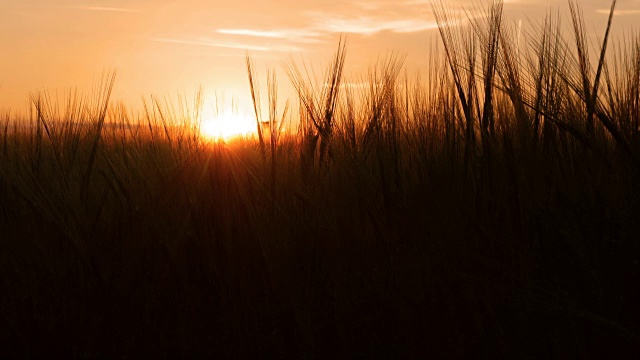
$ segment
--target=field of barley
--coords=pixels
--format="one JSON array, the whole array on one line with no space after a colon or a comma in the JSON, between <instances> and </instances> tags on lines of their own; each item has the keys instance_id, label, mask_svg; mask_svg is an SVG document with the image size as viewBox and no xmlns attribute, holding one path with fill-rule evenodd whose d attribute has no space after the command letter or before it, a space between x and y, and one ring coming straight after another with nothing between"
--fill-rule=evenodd
<instances>
[{"instance_id":1,"label":"field of barley","mask_svg":"<svg viewBox=\"0 0 640 360\"><path fill-rule=\"evenodd\" d=\"M247 56L248 81L260 116L259 92L268 92L268 119L262 119L256 136L232 140L205 140L198 130L199 98L190 105L171 107L160 101L150 101L139 115L109 101L115 76L106 74L99 91L87 97L71 93L66 103L57 106L46 93L33 94L27 116L0 114L0 358L64 357L69 358L544 358L638 358L640 348L640 35L609 39L609 28L595 43L588 39L579 7L573 1L570 14L551 14L519 41L497 2L465 27L450 27L446 8L434 5L441 41L429 62L429 73L419 81L403 74L403 56L387 56L366 74L367 88L344 87L348 45L342 40L322 80L309 79L301 66L289 61L285 70L298 98L279 108L275 75L269 72L267 89L256 85L261 75ZM293 116L299 124L294 132L281 131L283 123ZM570 36L561 31L561 19L569 21Z\"/></svg>"}]
</instances>

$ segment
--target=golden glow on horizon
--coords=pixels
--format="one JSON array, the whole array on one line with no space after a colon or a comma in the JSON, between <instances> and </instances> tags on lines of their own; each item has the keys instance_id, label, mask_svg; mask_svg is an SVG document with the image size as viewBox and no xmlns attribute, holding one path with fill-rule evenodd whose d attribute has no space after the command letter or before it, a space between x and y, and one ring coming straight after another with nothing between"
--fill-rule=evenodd
<instances>
[{"instance_id":1,"label":"golden glow on horizon","mask_svg":"<svg viewBox=\"0 0 640 360\"><path fill-rule=\"evenodd\" d=\"M249 117L238 114L230 110L227 110L222 114L204 119L200 125L200 133L205 139L212 140L230 140L239 137L248 137L257 133L256 122Z\"/></svg>"}]
</instances>

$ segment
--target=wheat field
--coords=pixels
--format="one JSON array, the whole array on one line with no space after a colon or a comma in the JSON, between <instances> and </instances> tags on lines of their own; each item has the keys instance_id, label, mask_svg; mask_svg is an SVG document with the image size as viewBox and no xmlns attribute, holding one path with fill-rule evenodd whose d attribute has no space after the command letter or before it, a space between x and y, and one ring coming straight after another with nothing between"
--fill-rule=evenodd
<instances>
[{"instance_id":1,"label":"wheat field","mask_svg":"<svg viewBox=\"0 0 640 360\"><path fill-rule=\"evenodd\" d=\"M344 85L348 46L342 40L323 78L315 82L293 61L285 69L298 97L279 108L276 76L269 72L267 89L260 89L256 80L261 76L247 56L248 79L254 100L268 92L268 117L257 124L257 136L229 141L209 141L198 132L200 99L176 108L151 100L140 115L110 101L115 74L105 74L99 91L89 96L70 94L66 103L57 106L46 93L34 93L27 116L4 114L0 119L0 349L1 357L148 358L343 358L634 358L640 354L640 190L640 35L611 39L608 28L594 48L587 37L579 6L571 1L570 34L562 33L560 15L550 14L521 41L502 13L501 1L470 17L469 27L450 27L445 3L434 4L441 42L429 63L430 73L419 81L403 74L403 56L390 55L363 76L369 86L357 90ZM298 131L281 132L284 121L294 117ZM256 99L256 115L263 113Z\"/></svg>"}]
</instances>

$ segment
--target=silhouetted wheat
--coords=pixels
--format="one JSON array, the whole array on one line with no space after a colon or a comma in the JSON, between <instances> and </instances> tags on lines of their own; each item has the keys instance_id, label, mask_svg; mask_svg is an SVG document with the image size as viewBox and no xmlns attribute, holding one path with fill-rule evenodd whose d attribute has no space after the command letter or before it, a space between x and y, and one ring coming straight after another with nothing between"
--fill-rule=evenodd
<instances>
[{"instance_id":1,"label":"silhouetted wheat","mask_svg":"<svg viewBox=\"0 0 640 360\"><path fill-rule=\"evenodd\" d=\"M595 67L589 60L590 44L578 3L570 2L571 41L561 32L560 14L551 13L523 34L504 19L502 2L494 1L485 9L477 6L467 11L468 27L458 21L444 2L433 3L441 44L433 46L426 80L403 73L404 56L395 54L382 58L364 77L345 76L346 43L342 38L323 79L313 79L306 68L289 61L286 70L299 102L298 132L281 131L289 117L289 102L279 109L276 72L267 69L268 120L263 118L257 72L248 54L245 61L256 120L257 137L230 141L204 141L199 134L201 93L192 104L151 98L140 115L109 101L115 75L107 73L93 98L71 93L62 107L45 93L33 94L28 115L4 114L0 120L0 357L197 357L248 358L260 356L287 358L373 357L442 358L601 358L609 356L636 358L640 353L639 266L640 161L640 36L631 32L621 41L609 40L614 1Z\"/></svg>"}]
</instances>

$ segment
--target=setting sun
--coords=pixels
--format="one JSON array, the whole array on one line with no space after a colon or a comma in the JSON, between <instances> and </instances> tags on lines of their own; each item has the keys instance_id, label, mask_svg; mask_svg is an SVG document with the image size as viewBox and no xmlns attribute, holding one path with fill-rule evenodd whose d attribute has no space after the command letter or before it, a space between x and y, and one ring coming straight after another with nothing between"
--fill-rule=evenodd
<instances>
[{"instance_id":1,"label":"setting sun","mask_svg":"<svg viewBox=\"0 0 640 360\"><path fill-rule=\"evenodd\" d=\"M256 133L256 121L250 118L251 117L240 115L229 110L222 114L215 116L216 115L202 121L200 128L200 132L206 139L216 140L220 139L227 140L237 137L243 137L250 136Z\"/></svg>"}]
</instances>

